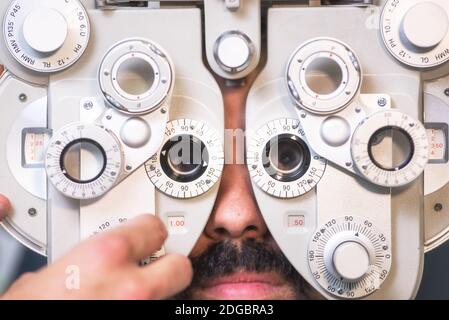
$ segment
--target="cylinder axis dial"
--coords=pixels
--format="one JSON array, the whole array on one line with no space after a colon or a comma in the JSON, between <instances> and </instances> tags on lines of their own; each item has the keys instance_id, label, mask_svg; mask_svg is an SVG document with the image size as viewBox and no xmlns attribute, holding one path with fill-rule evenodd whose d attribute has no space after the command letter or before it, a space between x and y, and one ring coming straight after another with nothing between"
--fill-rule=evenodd
<instances>
[{"instance_id":1,"label":"cylinder axis dial","mask_svg":"<svg viewBox=\"0 0 449 320\"><path fill-rule=\"evenodd\" d=\"M224 164L224 157L223 144L218 134L204 123L195 120L187 119L178 119L168 123L164 142L161 150L150 159L145 166L149 177L157 189L171 197L178 198L193 198L202 195L212 188L220 179Z\"/></svg>"},{"instance_id":2,"label":"cylinder axis dial","mask_svg":"<svg viewBox=\"0 0 449 320\"><path fill-rule=\"evenodd\" d=\"M119 142L114 135L102 126L91 124L87 125L80 123L74 123L66 126L55 133L50 142L46 155L46 169L49 179L58 190L68 197L76 199L92 199L102 196L114 186L118 179L122 170L123 157Z\"/></svg>"},{"instance_id":3,"label":"cylinder axis dial","mask_svg":"<svg viewBox=\"0 0 449 320\"><path fill-rule=\"evenodd\" d=\"M250 174L253 180L262 190L271 195L280 198L294 198L306 193L311 190L317 185L324 173L326 166L326 161L311 150L308 146L305 139L305 134L301 127L298 120L285 118L272 121L266 124L256 132L256 135L250 139L248 147L247 158L247 162Z\"/></svg>"},{"instance_id":4,"label":"cylinder axis dial","mask_svg":"<svg viewBox=\"0 0 449 320\"><path fill-rule=\"evenodd\" d=\"M385 236L376 229L370 221L354 216L346 216L336 219L330 220L317 231L310 242L308 255L309 265L314 278L324 289L333 295L342 298L354 299L364 297L378 290L389 273L391 265L391 247Z\"/></svg>"},{"instance_id":5,"label":"cylinder axis dial","mask_svg":"<svg viewBox=\"0 0 449 320\"><path fill-rule=\"evenodd\" d=\"M353 136L351 144L351 149L352 157L359 172L367 179L375 184L386 187L397 187L405 185L415 180L424 170L429 158L429 143L426 130L420 122L405 114L394 110L375 113L362 122L356 130ZM376 154L376 148L382 145L382 140L391 135L392 140L389 147L386 143L386 149Z\"/></svg>"},{"instance_id":6,"label":"cylinder axis dial","mask_svg":"<svg viewBox=\"0 0 449 320\"><path fill-rule=\"evenodd\" d=\"M427 68L439 66L449 60L449 2L437 0L389 0L386 4L383 11L381 21L381 32L386 47L396 59L407 65L418 68Z\"/></svg>"},{"instance_id":7,"label":"cylinder axis dial","mask_svg":"<svg viewBox=\"0 0 449 320\"><path fill-rule=\"evenodd\" d=\"M16 60L25 67L34 71L47 73L60 71L67 68L76 62L84 52L88 44L90 33L90 26L88 16L82 4L77 0L56 1L52 0L13 0L10 5L4 19L3 32L7 48Z\"/></svg>"}]
</instances>

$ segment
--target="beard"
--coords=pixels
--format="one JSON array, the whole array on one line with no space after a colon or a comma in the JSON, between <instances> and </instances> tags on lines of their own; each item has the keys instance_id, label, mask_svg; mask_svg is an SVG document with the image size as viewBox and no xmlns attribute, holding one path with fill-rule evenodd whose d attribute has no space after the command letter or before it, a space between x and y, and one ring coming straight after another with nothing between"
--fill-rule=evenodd
<instances>
[{"instance_id":1,"label":"beard","mask_svg":"<svg viewBox=\"0 0 449 320\"><path fill-rule=\"evenodd\" d=\"M294 299L299 299L304 300L318 298L317 294L295 269L279 249L268 244L254 239L247 239L237 244L231 241L223 241L212 245L204 252L199 256L191 258L194 274L192 284L185 290L174 298L185 300L193 297L195 291L203 286L207 281L234 274L238 272L260 273L273 272L280 276L288 283L295 295Z\"/></svg>"}]
</instances>

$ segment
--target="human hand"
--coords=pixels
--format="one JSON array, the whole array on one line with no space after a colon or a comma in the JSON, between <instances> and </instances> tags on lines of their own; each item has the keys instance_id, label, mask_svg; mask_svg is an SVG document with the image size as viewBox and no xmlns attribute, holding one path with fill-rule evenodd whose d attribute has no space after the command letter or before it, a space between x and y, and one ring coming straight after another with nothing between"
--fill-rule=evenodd
<instances>
[{"instance_id":1,"label":"human hand","mask_svg":"<svg viewBox=\"0 0 449 320\"><path fill-rule=\"evenodd\" d=\"M159 219L151 215L145 215L132 220L125 224L115 229L93 237L82 242L58 261L36 273L30 273L23 276L4 294L3 299L56 299L60 300L69 299L162 299L171 297L184 289L190 284L192 276L192 268L188 258L180 255L168 255L145 267L139 267L137 262L161 248L167 236L166 228Z\"/></svg>"},{"instance_id":2,"label":"human hand","mask_svg":"<svg viewBox=\"0 0 449 320\"><path fill-rule=\"evenodd\" d=\"M11 205L8 199L9 198L7 198L0 194L0 220L4 218L9 213L11 209Z\"/></svg>"}]
</instances>

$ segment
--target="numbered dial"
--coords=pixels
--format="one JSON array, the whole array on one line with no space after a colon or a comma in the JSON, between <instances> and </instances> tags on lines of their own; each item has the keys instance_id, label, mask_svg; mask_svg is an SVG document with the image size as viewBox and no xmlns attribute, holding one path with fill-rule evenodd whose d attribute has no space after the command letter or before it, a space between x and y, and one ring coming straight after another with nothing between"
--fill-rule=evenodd
<instances>
[{"instance_id":1,"label":"numbered dial","mask_svg":"<svg viewBox=\"0 0 449 320\"><path fill-rule=\"evenodd\" d=\"M380 231L376 229L370 221L354 216L347 216L337 219L333 219L318 229L309 246L309 266L314 277L321 286L332 295L342 298L362 298L378 290L388 275L391 265L391 249L388 240Z\"/></svg>"},{"instance_id":2,"label":"numbered dial","mask_svg":"<svg viewBox=\"0 0 449 320\"><path fill-rule=\"evenodd\" d=\"M275 197L282 198L294 198L306 193L311 190L317 185L324 173L326 166L326 161L311 150L307 144L305 138L305 134L300 125L299 121L294 119L277 119L266 124L256 132L249 142L247 156L247 162L250 174L254 182L265 192Z\"/></svg>"},{"instance_id":3,"label":"numbered dial","mask_svg":"<svg viewBox=\"0 0 449 320\"><path fill-rule=\"evenodd\" d=\"M390 110L375 113L362 122L356 130L352 139L351 146L352 157L359 172L367 179L375 184L386 187L396 187L405 185L415 180L424 170L429 158L429 143L426 130L422 124L418 121L409 116L398 111Z\"/></svg>"},{"instance_id":4,"label":"numbered dial","mask_svg":"<svg viewBox=\"0 0 449 320\"><path fill-rule=\"evenodd\" d=\"M329 114L337 112L347 106L352 100L359 90L361 83L361 71L359 61L355 54L348 46L341 42L330 38L318 38L309 41L299 47L290 58L287 70L287 82L289 93L299 107L316 114Z\"/></svg>"},{"instance_id":5,"label":"numbered dial","mask_svg":"<svg viewBox=\"0 0 449 320\"><path fill-rule=\"evenodd\" d=\"M4 38L8 49L15 59L26 68L39 72L54 72L63 70L76 62L84 52L88 44L90 33L89 20L85 9L78 0L55 1L51 0L14 0L9 7L4 18Z\"/></svg>"},{"instance_id":6,"label":"numbered dial","mask_svg":"<svg viewBox=\"0 0 449 320\"><path fill-rule=\"evenodd\" d=\"M205 193L215 185L220 179L224 164L224 154L222 140L215 130L209 127L204 123L189 119L179 119L168 123L165 138L162 149L150 159L146 165L146 169L149 177L155 186L162 192L169 196L176 198L191 198L199 196Z\"/></svg>"},{"instance_id":7,"label":"numbered dial","mask_svg":"<svg viewBox=\"0 0 449 320\"><path fill-rule=\"evenodd\" d=\"M99 197L103 195L113 187L117 181L122 170L123 157L119 142L111 132L99 125L89 124L75 123L67 126L56 132L50 142L46 155L46 170L50 181L58 190L68 197L76 199L91 199Z\"/></svg>"},{"instance_id":8,"label":"numbered dial","mask_svg":"<svg viewBox=\"0 0 449 320\"><path fill-rule=\"evenodd\" d=\"M407 65L418 68L427 68L439 66L449 60L449 2L438 0L389 0L386 4L383 11L381 21L381 31L385 45L392 55L398 60Z\"/></svg>"},{"instance_id":9,"label":"numbered dial","mask_svg":"<svg viewBox=\"0 0 449 320\"><path fill-rule=\"evenodd\" d=\"M93 226L92 229L89 229L88 232L89 235L96 235L109 230L116 227L120 226L122 223L126 223L129 219L125 217L121 217L119 218L110 218L98 225Z\"/></svg>"}]
</instances>

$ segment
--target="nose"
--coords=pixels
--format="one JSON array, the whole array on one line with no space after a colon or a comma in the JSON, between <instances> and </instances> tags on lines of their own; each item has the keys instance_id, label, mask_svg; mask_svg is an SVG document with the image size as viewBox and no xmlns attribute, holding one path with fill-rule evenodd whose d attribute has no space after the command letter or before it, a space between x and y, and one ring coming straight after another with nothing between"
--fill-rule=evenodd
<instances>
[{"instance_id":1,"label":"nose","mask_svg":"<svg viewBox=\"0 0 449 320\"><path fill-rule=\"evenodd\" d=\"M238 165L234 164L225 166L218 196L214 209L205 230L206 236L216 241L233 240L241 240L249 238L262 239L267 233L267 227L261 214L254 196L249 175L245 165Z\"/></svg>"}]
</instances>

